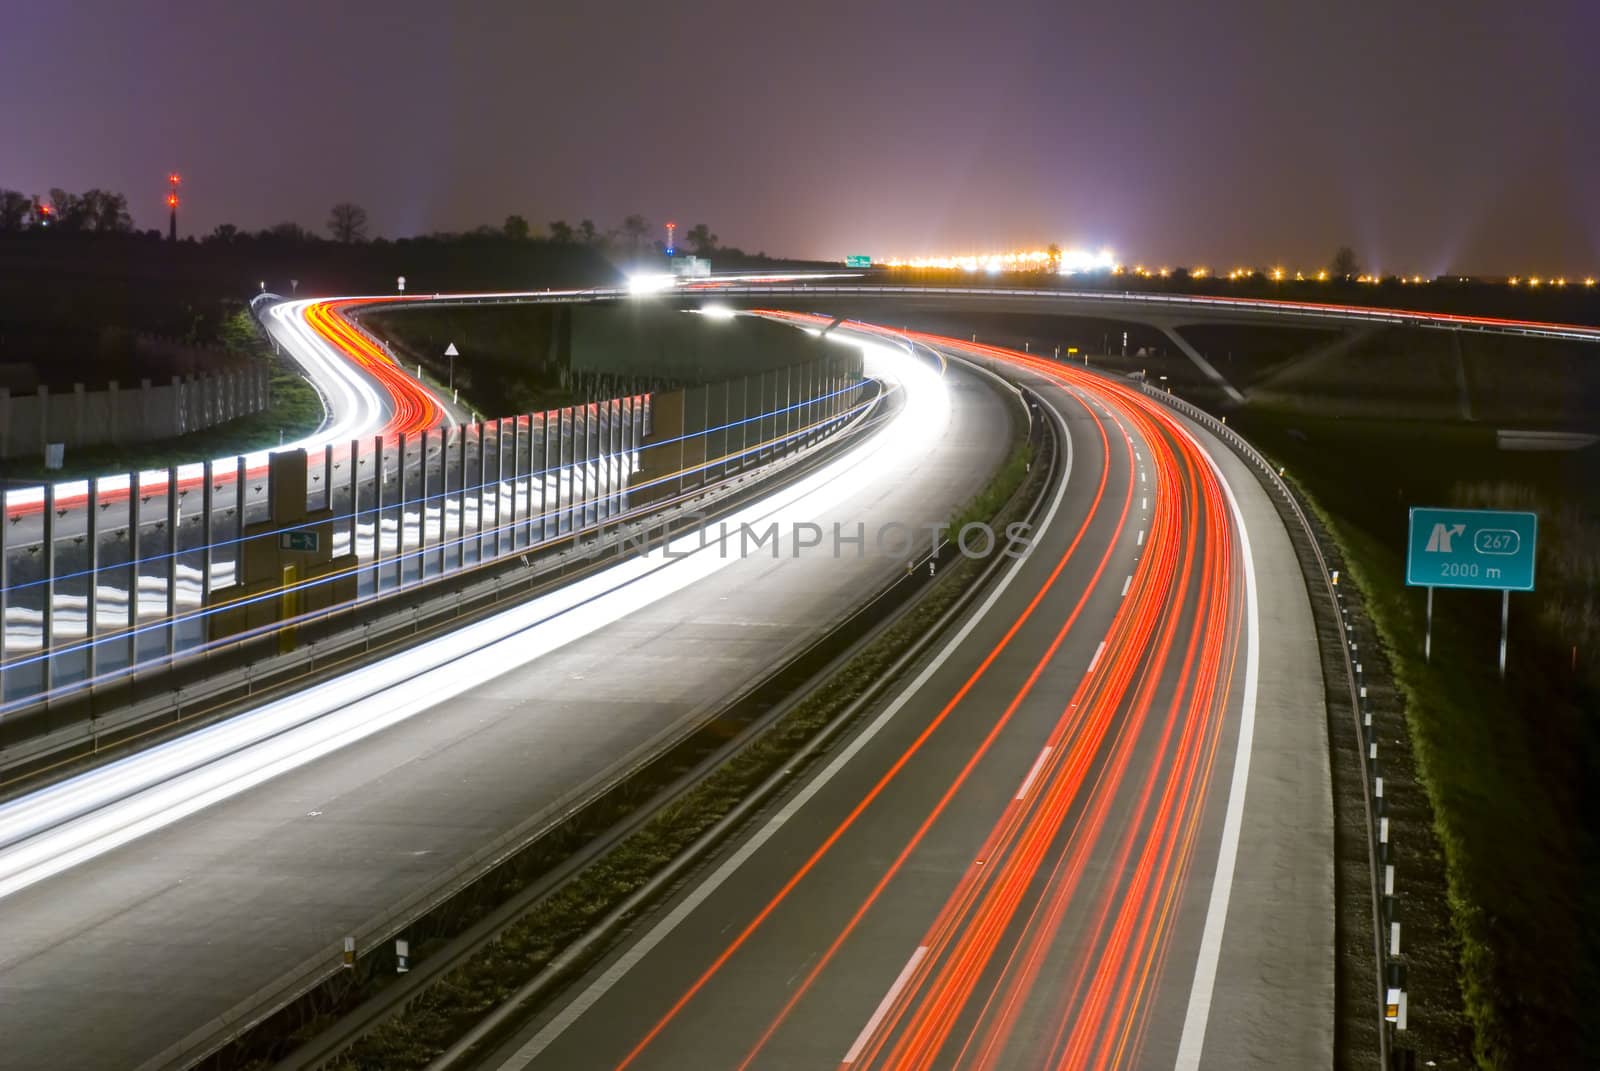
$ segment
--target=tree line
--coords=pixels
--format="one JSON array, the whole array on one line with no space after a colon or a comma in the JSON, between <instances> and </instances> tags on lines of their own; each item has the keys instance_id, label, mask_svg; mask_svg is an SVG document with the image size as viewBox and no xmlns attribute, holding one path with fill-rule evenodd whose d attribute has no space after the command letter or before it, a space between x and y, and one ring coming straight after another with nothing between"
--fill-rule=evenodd
<instances>
[{"instance_id":1,"label":"tree line","mask_svg":"<svg viewBox=\"0 0 1600 1071\"><path fill-rule=\"evenodd\" d=\"M0 232L14 232L35 228L54 228L62 231L110 234L130 234L134 229L125 195L95 188L78 195L53 187L46 198L0 188Z\"/></svg>"},{"instance_id":2,"label":"tree line","mask_svg":"<svg viewBox=\"0 0 1600 1071\"><path fill-rule=\"evenodd\" d=\"M136 233L125 195L95 188L78 195L55 187L44 197L0 188L0 233L52 230L69 233L130 234ZM419 237L439 241L467 239L497 239L515 242L534 241L589 247L611 255L639 256L665 253L665 242L644 215L629 214L616 226L602 230L592 219L583 219L574 224L564 219L552 220L539 232L522 214L510 214L501 226L483 225L465 232L437 232ZM261 241L277 244L301 244L322 240L322 236L290 220L250 232L230 223L219 224L199 241L226 244ZM328 239L341 244L361 244L385 239L370 237L370 218L362 206L346 200L332 206L325 228ZM683 250L705 258L717 253L740 257L748 256L740 249L720 245L720 238L704 223L697 223L682 235ZM159 229L144 232L147 236L160 237Z\"/></svg>"}]
</instances>

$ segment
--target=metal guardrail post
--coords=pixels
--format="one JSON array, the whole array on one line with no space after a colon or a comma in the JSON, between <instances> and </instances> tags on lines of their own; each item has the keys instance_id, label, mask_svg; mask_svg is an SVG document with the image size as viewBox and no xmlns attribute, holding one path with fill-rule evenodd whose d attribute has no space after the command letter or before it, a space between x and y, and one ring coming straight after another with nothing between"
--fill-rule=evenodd
<instances>
[{"instance_id":1,"label":"metal guardrail post","mask_svg":"<svg viewBox=\"0 0 1600 1071\"><path fill-rule=\"evenodd\" d=\"M128 525L127 530L129 546L128 568L129 576L127 611L128 649L128 662L129 668L137 664L139 600L140 515L141 490L138 471L129 472L128 499ZM240 469L242 474L243 466L241 458ZM241 480L241 499L243 483Z\"/></svg>"},{"instance_id":2,"label":"metal guardrail post","mask_svg":"<svg viewBox=\"0 0 1600 1071\"><path fill-rule=\"evenodd\" d=\"M431 500L429 480L429 452L432 435L431 429L425 429L421 432L420 451L420 473L418 549L417 558L419 583L427 578L428 552L428 516ZM440 494L440 548L443 544L444 514L443 498ZM443 429L440 429L442 443Z\"/></svg>"},{"instance_id":3,"label":"metal guardrail post","mask_svg":"<svg viewBox=\"0 0 1600 1071\"><path fill-rule=\"evenodd\" d=\"M465 550L467 530L466 521L467 481L467 462L468 440L470 425L463 424L456 427L457 443L456 455L457 481L457 506L456 515L457 523L456 536L454 542L456 554L456 570L463 569L466 563Z\"/></svg>"},{"instance_id":4,"label":"metal guardrail post","mask_svg":"<svg viewBox=\"0 0 1600 1071\"><path fill-rule=\"evenodd\" d=\"M6 492L0 488L0 703L5 699L6 662L8 605L10 579L8 538L11 521L10 517L3 508L6 500Z\"/></svg>"},{"instance_id":5,"label":"metal guardrail post","mask_svg":"<svg viewBox=\"0 0 1600 1071\"><path fill-rule=\"evenodd\" d=\"M97 670L97 641L99 541L98 512L99 492L97 478L91 478L88 482L85 533L88 548L87 583L85 606L85 678L91 681L95 678ZM209 488L210 466L207 462L207 485ZM5 552L0 547L0 556Z\"/></svg>"},{"instance_id":6,"label":"metal guardrail post","mask_svg":"<svg viewBox=\"0 0 1600 1071\"><path fill-rule=\"evenodd\" d=\"M349 553L357 556L359 562L358 532L360 511L360 484L359 473L361 462L360 453L361 443L359 438L353 438L350 443L347 459L349 470L348 499L349 505Z\"/></svg>"},{"instance_id":7,"label":"metal guardrail post","mask_svg":"<svg viewBox=\"0 0 1600 1071\"><path fill-rule=\"evenodd\" d=\"M43 656L41 663L43 691L48 692L53 684L54 640L55 550L55 486L51 483L44 486L42 518L42 552L41 559L43 596L41 626L41 649Z\"/></svg>"},{"instance_id":8,"label":"metal guardrail post","mask_svg":"<svg viewBox=\"0 0 1600 1071\"><path fill-rule=\"evenodd\" d=\"M202 508L201 589L201 607L209 606L212 587L212 573L215 537L214 522L214 461L203 462Z\"/></svg>"},{"instance_id":9,"label":"metal guardrail post","mask_svg":"<svg viewBox=\"0 0 1600 1071\"><path fill-rule=\"evenodd\" d=\"M488 491L487 476L488 469L487 422L480 421L476 424L478 443L477 502L475 539L476 549L476 562L481 563L485 560L484 556L486 517L486 507Z\"/></svg>"},{"instance_id":10,"label":"metal guardrail post","mask_svg":"<svg viewBox=\"0 0 1600 1071\"><path fill-rule=\"evenodd\" d=\"M406 510L408 503L408 469L409 445L407 433L401 431L398 442L398 517L395 559L397 572L396 581L396 588L405 587L406 538L405 540Z\"/></svg>"},{"instance_id":11,"label":"metal guardrail post","mask_svg":"<svg viewBox=\"0 0 1600 1071\"><path fill-rule=\"evenodd\" d=\"M165 626L166 654L169 661L175 657L177 648L177 597L178 529L181 515L177 465L171 465L168 469L165 487L166 497L166 525L167 529Z\"/></svg>"},{"instance_id":12,"label":"metal guardrail post","mask_svg":"<svg viewBox=\"0 0 1600 1071\"><path fill-rule=\"evenodd\" d=\"M373 537L372 570L374 595L382 592L383 566L383 550L382 533L385 503L384 487L386 474L385 466L386 462L383 437L374 435L372 457L374 490L372 516Z\"/></svg>"},{"instance_id":13,"label":"metal guardrail post","mask_svg":"<svg viewBox=\"0 0 1600 1071\"><path fill-rule=\"evenodd\" d=\"M324 508L331 511L333 507L334 500L333 483L334 464L333 447L330 442L324 445L323 474Z\"/></svg>"},{"instance_id":14,"label":"metal guardrail post","mask_svg":"<svg viewBox=\"0 0 1600 1071\"><path fill-rule=\"evenodd\" d=\"M540 426L542 465L539 475L539 541L543 544L551 539L552 519L550 487L552 469L552 443L556 446L557 465L559 457L560 418L558 412L548 410L543 413ZM551 417L556 417L555 435L551 433Z\"/></svg>"}]
</instances>

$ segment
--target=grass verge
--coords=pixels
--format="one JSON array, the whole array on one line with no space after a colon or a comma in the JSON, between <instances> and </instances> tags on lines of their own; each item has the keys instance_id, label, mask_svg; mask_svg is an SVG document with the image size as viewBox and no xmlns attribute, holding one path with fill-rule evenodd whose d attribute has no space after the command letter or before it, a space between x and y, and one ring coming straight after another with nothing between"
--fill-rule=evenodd
<instances>
[{"instance_id":1,"label":"grass verge","mask_svg":"<svg viewBox=\"0 0 1600 1071\"><path fill-rule=\"evenodd\" d=\"M489 945L416 998L401 1015L382 1024L328 1064L333 1070L422 1068L491 1009L506 998L721 819L875 683L950 608L985 567L982 561L960 558L903 618L889 627L837 673L762 734L673 803L652 817L641 829L538 904ZM1015 449L981 493L956 517L990 520L1009 503L1029 476L1031 452L1025 443Z\"/></svg>"},{"instance_id":2,"label":"grass verge","mask_svg":"<svg viewBox=\"0 0 1600 1071\"><path fill-rule=\"evenodd\" d=\"M138 470L163 469L171 465L254 452L311 435L323 421L324 409L320 396L290 359L275 355L246 312L236 312L224 325L224 339L229 348L247 353L270 368L269 403L265 410L181 437L117 446L103 446L70 451L61 470L45 470L42 461L15 459L6 462L6 479L14 485L26 481L62 481Z\"/></svg>"},{"instance_id":3,"label":"grass verge","mask_svg":"<svg viewBox=\"0 0 1600 1071\"><path fill-rule=\"evenodd\" d=\"M1431 836L1400 845L1400 906L1413 988L1428 984L1424 969L1452 973L1460 988L1456 999L1434 979L1433 1007L1414 998L1414 1043L1421 1058L1449 1067L1471 1062L1485 1068L1594 1066L1596 1019L1584 1011L1594 989L1600 942L1588 920L1599 910L1593 835L1581 816L1596 753L1593 692L1575 653L1566 665L1564 640L1549 625L1548 607L1567 599L1548 546L1541 549L1541 593L1512 599L1511 659L1506 683L1496 673L1499 599L1492 593L1436 592L1432 663L1423 660L1423 593L1403 585L1404 509L1411 504L1481 505L1455 479L1461 472L1488 471L1526 483L1549 475L1550 461L1505 456L1461 426L1335 425L1257 415L1258 440L1287 464L1321 523L1339 543L1352 579L1361 591L1393 682L1417 776L1431 807ZM1419 867L1443 871L1441 946L1430 950L1419 943L1428 908ZM1540 537L1560 540L1560 521ZM1419 879L1407 888L1406 867Z\"/></svg>"}]
</instances>

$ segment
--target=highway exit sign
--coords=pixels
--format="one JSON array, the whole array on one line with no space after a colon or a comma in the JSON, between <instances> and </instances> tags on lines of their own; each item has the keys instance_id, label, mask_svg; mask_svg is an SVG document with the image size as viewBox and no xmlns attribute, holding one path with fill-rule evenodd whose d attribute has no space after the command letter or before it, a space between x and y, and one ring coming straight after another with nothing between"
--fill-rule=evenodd
<instances>
[{"instance_id":1,"label":"highway exit sign","mask_svg":"<svg viewBox=\"0 0 1600 1071\"><path fill-rule=\"evenodd\" d=\"M1406 583L1415 586L1530 591L1534 590L1537 515L1529 512L1420 508L1410 510Z\"/></svg>"},{"instance_id":2,"label":"highway exit sign","mask_svg":"<svg viewBox=\"0 0 1600 1071\"><path fill-rule=\"evenodd\" d=\"M869 268L872 264L872 258L868 255L847 255L845 259L845 266L853 268Z\"/></svg>"},{"instance_id":3,"label":"highway exit sign","mask_svg":"<svg viewBox=\"0 0 1600 1071\"><path fill-rule=\"evenodd\" d=\"M318 533L314 531L291 531L279 533L279 545L281 550L316 553L319 548L319 542Z\"/></svg>"}]
</instances>

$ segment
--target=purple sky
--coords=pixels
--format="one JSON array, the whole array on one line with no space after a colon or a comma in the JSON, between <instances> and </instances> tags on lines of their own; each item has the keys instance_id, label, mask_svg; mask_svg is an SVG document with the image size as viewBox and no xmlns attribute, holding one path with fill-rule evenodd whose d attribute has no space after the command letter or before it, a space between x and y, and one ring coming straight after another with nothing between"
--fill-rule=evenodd
<instances>
[{"instance_id":1,"label":"purple sky","mask_svg":"<svg viewBox=\"0 0 1600 1071\"><path fill-rule=\"evenodd\" d=\"M456 3L440 0L375 3L57 3L12 9L0 34L0 186L33 192L101 186L126 192L140 226L164 226L164 173L177 167L186 178L183 232L205 232L225 220L253 229L289 218L321 230L331 203L348 198L368 208L375 232L391 236L495 222L516 211L535 223L592 216L603 228L636 210L655 223L707 221L727 242L770 252L825 257L981 250L1021 244L1110 245L1129 263L1321 266L1341 242L1383 271L1600 272L1600 69L1588 56L1600 36L1600 8L1584 2L1308 3L825 3Z\"/></svg>"}]
</instances>

